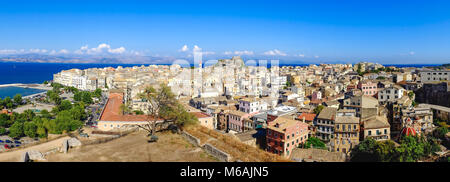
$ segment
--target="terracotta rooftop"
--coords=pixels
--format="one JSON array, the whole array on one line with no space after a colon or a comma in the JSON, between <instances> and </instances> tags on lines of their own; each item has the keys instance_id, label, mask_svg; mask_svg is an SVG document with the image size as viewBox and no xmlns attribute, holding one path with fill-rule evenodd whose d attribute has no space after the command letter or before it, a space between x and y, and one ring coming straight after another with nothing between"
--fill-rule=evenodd
<instances>
[{"instance_id":1,"label":"terracotta rooftop","mask_svg":"<svg viewBox=\"0 0 450 182\"><path fill-rule=\"evenodd\" d=\"M297 117L299 118L297 119L303 120L304 116L305 118L305 120L308 121L313 121L316 116L316 114L307 113L303 113Z\"/></svg>"},{"instance_id":2,"label":"terracotta rooftop","mask_svg":"<svg viewBox=\"0 0 450 182\"><path fill-rule=\"evenodd\" d=\"M100 121L150 121L154 119L151 116L147 115L123 115L120 110L120 107L123 103L123 93L110 93L109 98L104 109L100 118Z\"/></svg>"},{"instance_id":3,"label":"terracotta rooftop","mask_svg":"<svg viewBox=\"0 0 450 182\"><path fill-rule=\"evenodd\" d=\"M200 112L190 112L193 114L198 118L201 118L212 117L206 113Z\"/></svg>"}]
</instances>

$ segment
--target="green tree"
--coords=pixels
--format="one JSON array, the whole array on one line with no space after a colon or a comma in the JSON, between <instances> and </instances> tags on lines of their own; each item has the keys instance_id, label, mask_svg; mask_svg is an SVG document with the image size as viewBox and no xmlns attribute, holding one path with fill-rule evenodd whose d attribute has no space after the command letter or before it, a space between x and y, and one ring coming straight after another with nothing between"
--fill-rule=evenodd
<instances>
[{"instance_id":1,"label":"green tree","mask_svg":"<svg viewBox=\"0 0 450 182\"><path fill-rule=\"evenodd\" d=\"M25 117L24 119L27 121L29 121L33 120L33 118L37 115L34 113L35 112L29 109L28 109L24 111L23 114Z\"/></svg>"},{"instance_id":2,"label":"green tree","mask_svg":"<svg viewBox=\"0 0 450 182\"><path fill-rule=\"evenodd\" d=\"M6 127L6 128L10 126L9 124L10 122L9 123L10 119L10 116L7 114L3 113L1 114L0 115L0 126L2 127Z\"/></svg>"},{"instance_id":3,"label":"green tree","mask_svg":"<svg viewBox=\"0 0 450 182\"><path fill-rule=\"evenodd\" d=\"M324 142L323 142L319 139L315 137L310 137L310 139L309 137L304 145L304 148L312 148L310 147L315 148L326 149L326 146Z\"/></svg>"},{"instance_id":4,"label":"green tree","mask_svg":"<svg viewBox=\"0 0 450 182\"><path fill-rule=\"evenodd\" d=\"M145 113L143 111L137 110L132 111L137 115L142 115Z\"/></svg>"},{"instance_id":5,"label":"green tree","mask_svg":"<svg viewBox=\"0 0 450 182\"><path fill-rule=\"evenodd\" d=\"M18 138L24 135L23 125L25 125L21 122L15 122L9 129L9 136L13 138Z\"/></svg>"},{"instance_id":6,"label":"green tree","mask_svg":"<svg viewBox=\"0 0 450 182\"><path fill-rule=\"evenodd\" d=\"M399 156L398 160L401 162L414 162L423 157L425 153L424 148L424 143L422 143L418 137L409 136L405 136L407 137L402 138L400 146L395 149Z\"/></svg>"},{"instance_id":7,"label":"green tree","mask_svg":"<svg viewBox=\"0 0 450 182\"><path fill-rule=\"evenodd\" d=\"M437 128L433 131L433 135L436 137L444 140L446 135L448 132L448 128L444 126L442 126Z\"/></svg>"},{"instance_id":8,"label":"green tree","mask_svg":"<svg viewBox=\"0 0 450 182\"><path fill-rule=\"evenodd\" d=\"M22 97L21 94L16 94L13 98L15 104L17 105L21 105L22 101Z\"/></svg>"},{"instance_id":9,"label":"green tree","mask_svg":"<svg viewBox=\"0 0 450 182\"><path fill-rule=\"evenodd\" d=\"M379 161L379 158L376 153L377 143L377 141L371 138L367 138L361 142L356 147L352 149L350 156L351 156L351 161L358 162L372 162ZM379 151L382 152L384 151Z\"/></svg>"},{"instance_id":10,"label":"green tree","mask_svg":"<svg viewBox=\"0 0 450 182\"><path fill-rule=\"evenodd\" d=\"M39 138L45 138L49 135L47 135L47 130L44 128L46 127L40 126L38 127L36 132Z\"/></svg>"},{"instance_id":11,"label":"green tree","mask_svg":"<svg viewBox=\"0 0 450 182\"><path fill-rule=\"evenodd\" d=\"M25 122L23 128L24 126L24 134L29 137L31 138L35 138L37 135L37 127L35 123L33 122Z\"/></svg>"},{"instance_id":12,"label":"green tree","mask_svg":"<svg viewBox=\"0 0 450 182\"><path fill-rule=\"evenodd\" d=\"M3 100L3 104L6 108L11 109L13 107L13 103L10 97L9 96L7 97Z\"/></svg>"},{"instance_id":13,"label":"green tree","mask_svg":"<svg viewBox=\"0 0 450 182\"><path fill-rule=\"evenodd\" d=\"M316 115L317 113L317 115L323 110L324 106L322 105L317 106L314 110L313 110Z\"/></svg>"},{"instance_id":14,"label":"green tree","mask_svg":"<svg viewBox=\"0 0 450 182\"><path fill-rule=\"evenodd\" d=\"M161 84L159 89L156 89L150 86L145 89L144 92L139 95L140 98L147 101L149 106L148 106L147 110L150 116L148 120L148 125L142 126L138 126L149 132L150 135L153 135L156 130L156 121L161 120L165 123L172 123L182 127L188 124L192 124L197 123L197 118L194 117L189 113L185 111L184 107L179 104L175 96L167 85Z\"/></svg>"},{"instance_id":15,"label":"green tree","mask_svg":"<svg viewBox=\"0 0 450 182\"><path fill-rule=\"evenodd\" d=\"M0 127L0 135L4 135L7 134L7 130L3 127Z\"/></svg>"},{"instance_id":16,"label":"green tree","mask_svg":"<svg viewBox=\"0 0 450 182\"><path fill-rule=\"evenodd\" d=\"M102 94L102 90L99 88L97 88L93 93L94 97L101 98Z\"/></svg>"},{"instance_id":17,"label":"green tree","mask_svg":"<svg viewBox=\"0 0 450 182\"><path fill-rule=\"evenodd\" d=\"M68 100L63 100L59 106L58 105L58 110L61 111L66 110L70 110L72 107L72 105L70 101Z\"/></svg>"},{"instance_id":18,"label":"green tree","mask_svg":"<svg viewBox=\"0 0 450 182\"><path fill-rule=\"evenodd\" d=\"M90 92L83 92L82 99L83 102L87 104L92 104L93 102L92 96Z\"/></svg>"},{"instance_id":19,"label":"green tree","mask_svg":"<svg viewBox=\"0 0 450 182\"><path fill-rule=\"evenodd\" d=\"M73 98L74 98L75 101L81 101L82 99L82 92L79 92L75 93Z\"/></svg>"},{"instance_id":20,"label":"green tree","mask_svg":"<svg viewBox=\"0 0 450 182\"><path fill-rule=\"evenodd\" d=\"M377 142L376 146L375 147L375 154L377 158L377 161L387 162L394 161L397 157L395 151L395 144L393 141L389 140L381 142Z\"/></svg>"},{"instance_id":21,"label":"green tree","mask_svg":"<svg viewBox=\"0 0 450 182\"><path fill-rule=\"evenodd\" d=\"M60 104L62 100L59 95L59 92L51 91L47 91L47 97L53 102L57 105L59 105Z\"/></svg>"},{"instance_id":22,"label":"green tree","mask_svg":"<svg viewBox=\"0 0 450 182\"><path fill-rule=\"evenodd\" d=\"M411 100L415 94L413 93L415 92L410 92L409 91L408 96Z\"/></svg>"},{"instance_id":23,"label":"green tree","mask_svg":"<svg viewBox=\"0 0 450 182\"><path fill-rule=\"evenodd\" d=\"M87 117L87 115L84 109L84 106L79 104L78 105L74 105L70 110L70 112L72 116L73 119L76 120L81 121L86 119Z\"/></svg>"},{"instance_id":24,"label":"green tree","mask_svg":"<svg viewBox=\"0 0 450 182\"><path fill-rule=\"evenodd\" d=\"M42 111L41 109L40 115L41 117L49 119L52 117L49 111L45 109L43 109Z\"/></svg>"}]
</instances>

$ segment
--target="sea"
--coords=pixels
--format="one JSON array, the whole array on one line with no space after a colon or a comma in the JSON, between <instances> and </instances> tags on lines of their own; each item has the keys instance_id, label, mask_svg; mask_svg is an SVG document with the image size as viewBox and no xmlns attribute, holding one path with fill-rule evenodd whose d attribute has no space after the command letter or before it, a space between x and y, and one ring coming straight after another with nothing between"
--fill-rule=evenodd
<instances>
[{"instance_id":1,"label":"sea","mask_svg":"<svg viewBox=\"0 0 450 182\"><path fill-rule=\"evenodd\" d=\"M0 98L5 99L3 98L10 97L11 99L17 94L21 94L19 95L26 96L31 95L39 93L46 92L45 90L30 88L26 88L10 86L11 87L0 87Z\"/></svg>"},{"instance_id":2,"label":"sea","mask_svg":"<svg viewBox=\"0 0 450 182\"><path fill-rule=\"evenodd\" d=\"M94 68L115 67L119 66L128 67L145 65L146 66L151 64L86 64L64 63L31 63L9 62L0 62L0 85L6 84L19 83L23 83L27 84L34 83L42 83L47 80L53 80L53 74L60 72L60 71L75 68L81 69ZM7 96L13 96L19 92L23 96L34 94L35 91L30 90L17 87L9 88L11 87L4 87L0 89L0 97L3 98ZM434 66L438 66L438 64L399 64L395 65L384 65L386 66L409 67L417 67ZM280 66L307 66L311 64L281 64L280 62Z\"/></svg>"}]
</instances>

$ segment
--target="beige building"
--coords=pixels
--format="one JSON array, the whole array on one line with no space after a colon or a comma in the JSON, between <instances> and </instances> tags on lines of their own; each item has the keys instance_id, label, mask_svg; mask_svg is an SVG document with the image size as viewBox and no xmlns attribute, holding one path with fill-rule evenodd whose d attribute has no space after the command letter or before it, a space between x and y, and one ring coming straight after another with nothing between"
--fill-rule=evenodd
<instances>
[{"instance_id":1,"label":"beige building","mask_svg":"<svg viewBox=\"0 0 450 182\"><path fill-rule=\"evenodd\" d=\"M359 135L360 131L359 118L354 116L356 115L355 110L341 110L336 113L334 136L331 141L332 151L341 152L345 154L349 154L352 148L359 144Z\"/></svg>"},{"instance_id":2,"label":"beige building","mask_svg":"<svg viewBox=\"0 0 450 182\"><path fill-rule=\"evenodd\" d=\"M217 123L214 117L202 112L191 112L198 118L200 125L201 125L207 128L212 130L216 128Z\"/></svg>"},{"instance_id":3,"label":"beige building","mask_svg":"<svg viewBox=\"0 0 450 182\"><path fill-rule=\"evenodd\" d=\"M363 127L364 139L369 138L369 137L374 139L378 141L389 140L390 138L390 125L385 117L375 116L377 117L372 117L364 121Z\"/></svg>"}]
</instances>

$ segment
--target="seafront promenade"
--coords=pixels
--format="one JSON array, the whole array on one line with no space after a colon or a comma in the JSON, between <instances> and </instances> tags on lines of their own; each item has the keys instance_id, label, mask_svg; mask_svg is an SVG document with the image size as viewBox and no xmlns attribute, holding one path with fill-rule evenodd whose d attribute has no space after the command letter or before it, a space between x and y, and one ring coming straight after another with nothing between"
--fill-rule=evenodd
<instances>
[{"instance_id":1,"label":"seafront promenade","mask_svg":"<svg viewBox=\"0 0 450 182\"><path fill-rule=\"evenodd\" d=\"M26 84L18 83L14 83L12 84L0 84L0 87L16 87L29 88L45 90L52 90L52 87L48 87L43 85L44 84Z\"/></svg>"}]
</instances>

